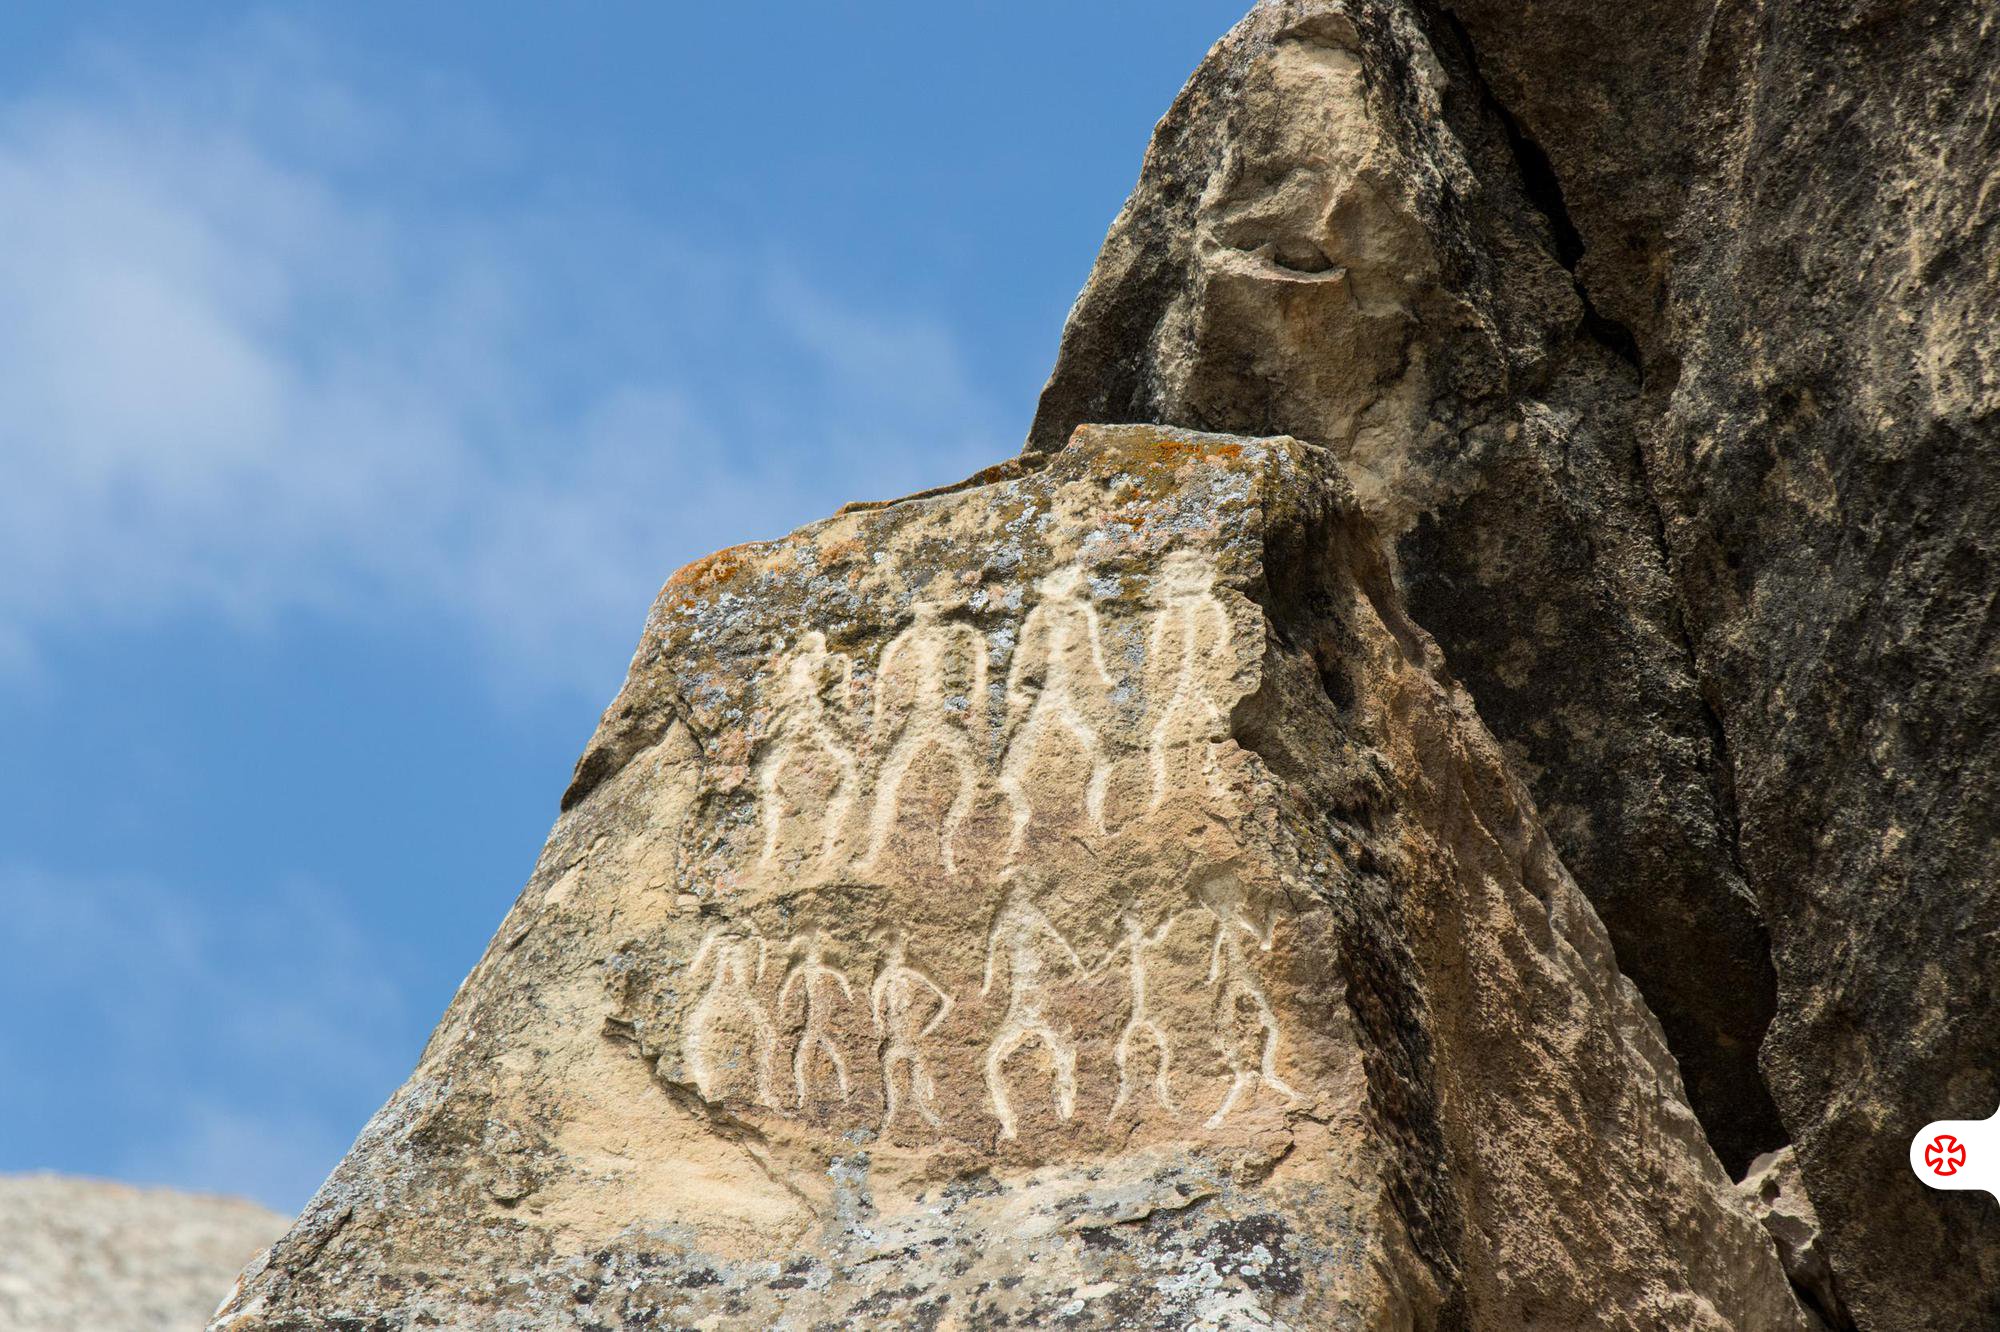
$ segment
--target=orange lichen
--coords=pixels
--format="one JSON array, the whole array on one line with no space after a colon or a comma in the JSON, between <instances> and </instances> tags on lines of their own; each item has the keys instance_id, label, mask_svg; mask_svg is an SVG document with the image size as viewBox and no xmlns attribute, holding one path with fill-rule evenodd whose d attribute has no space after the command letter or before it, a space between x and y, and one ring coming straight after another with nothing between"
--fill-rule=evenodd
<instances>
[{"instance_id":1,"label":"orange lichen","mask_svg":"<svg viewBox=\"0 0 2000 1332\"><path fill-rule=\"evenodd\" d=\"M1165 463L1176 466L1185 461L1213 458L1233 460L1241 456L1243 449L1239 443L1166 438L1146 441L1143 447L1148 447Z\"/></svg>"},{"instance_id":2,"label":"orange lichen","mask_svg":"<svg viewBox=\"0 0 2000 1332\"><path fill-rule=\"evenodd\" d=\"M732 580L753 561L754 556L768 549L770 543L752 542L729 547L684 566L668 578L666 588L676 594L674 600L683 601L716 588Z\"/></svg>"},{"instance_id":3,"label":"orange lichen","mask_svg":"<svg viewBox=\"0 0 2000 1332\"><path fill-rule=\"evenodd\" d=\"M868 549L857 538L849 537L827 542L820 548L819 557L822 568L830 568L865 558Z\"/></svg>"}]
</instances>

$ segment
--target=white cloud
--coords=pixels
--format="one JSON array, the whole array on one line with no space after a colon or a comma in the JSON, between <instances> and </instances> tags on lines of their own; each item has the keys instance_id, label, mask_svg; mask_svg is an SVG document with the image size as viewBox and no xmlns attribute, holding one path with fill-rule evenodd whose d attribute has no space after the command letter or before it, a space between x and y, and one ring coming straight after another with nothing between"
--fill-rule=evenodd
<instances>
[{"instance_id":1,"label":"white cloud","mask_svg":"<svg viewBox=\"0 0 2000 1332\"><path fill-rule=\"evenodd\" d=\"M308 607L382 624L442 624L487 652L498 684L607 691L615 685L651 594L675 564L734 541L773 534L855 497L877 497L956 478L1010 449L995 413L970 382L948 329L919 314L854 308L766 253L700 253L630 214L521 194L498 117L442 77L398 77L398 104L360 93L298 30L263 25L165 76L111 55L63 94L0 102L0 661L24 661L49 631L219 613L250 626Z\"/></svg>"}]
</instances>

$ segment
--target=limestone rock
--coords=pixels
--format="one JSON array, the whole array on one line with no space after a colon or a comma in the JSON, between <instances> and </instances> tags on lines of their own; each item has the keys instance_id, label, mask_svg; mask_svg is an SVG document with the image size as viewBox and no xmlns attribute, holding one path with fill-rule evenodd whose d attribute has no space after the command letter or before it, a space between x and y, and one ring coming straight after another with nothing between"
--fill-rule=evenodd
<instances>
[{"instance_id":1,"label":"limestone rock","mask_svg":"<svg viewBox=\"0 0 2000 1332\"><path fill-rule=\"evenodd\" d=\"M1745 4L1290 1L1261 5L1216 48L1167 115L1070 321L1028 448L1055 448L1080 421L1142 421L1310 439L1337 454L1390 543L1409 613L1430 631L1535 798L1564 862L1602 915L1623 965L1658 1014L1710 1139L1733 1172L1790 1141L1844 1297L1861 1327L2000 1327L2000 1214L1988 1197L1927 1191L1903 1165L1910 1134L1936 1117L1985 1118L2000 1101L2000 660L1995 569L2000 560L2000 190L2000 21L1990 7L1768 0Z\"/></svg>"},{"instance_id":2,"label":"limestone rock","mask_svg":"<svg viewBox=\"0 0 2000 1332\"><path fill-rule=\"evenodd\" d=\"M0 1328L13 1332L188 1332L202 1328L242 1266L286 1229L287 1219L246 1201L43 1174L0 1177Z\"/></svg>"},{"instance_id":3,"label":"limestone rock","mask_svg":"<svg viewBox=\"0 0 2000 1332\"><path fill-rule=\"evenodd\" d=\"M1806 1328L1770 1239L1738 1198L1687 1106L1675 1063L1493 740L1398 596L1382 541L1332 453L1297 441L1099 427L1009 473L919 499L849 511L778 541L726 550L673 576L654 607L624 690L605 716L533 877L402 1087L286 1238L248 1272L215 1329L627 1327Z\"/></svg>"}]
</instances>

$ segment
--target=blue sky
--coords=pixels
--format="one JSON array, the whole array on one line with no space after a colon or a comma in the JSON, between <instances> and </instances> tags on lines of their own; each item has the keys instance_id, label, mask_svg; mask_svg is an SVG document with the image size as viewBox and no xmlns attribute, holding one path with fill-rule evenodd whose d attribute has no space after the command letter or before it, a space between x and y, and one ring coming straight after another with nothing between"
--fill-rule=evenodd
<instances>
[{"instance_id":1,"label":"blue sky","mask_svg":"<svg viewBox=\"0 0 2000 1332\"><path fill-rule=\"evenodd\" d=\"M287 1210L299 1206L396 1082L529 871L574 758L621 677L652 593L673 568L718 546L783 532L842 503L953 480L1018 448L1066 310L1137 168L1150 125L1243 3L787 4L93 4L13 5L0 21L0 541L0 1171L54 1169L250 1195Z\"/></svg>"}]
</instances>

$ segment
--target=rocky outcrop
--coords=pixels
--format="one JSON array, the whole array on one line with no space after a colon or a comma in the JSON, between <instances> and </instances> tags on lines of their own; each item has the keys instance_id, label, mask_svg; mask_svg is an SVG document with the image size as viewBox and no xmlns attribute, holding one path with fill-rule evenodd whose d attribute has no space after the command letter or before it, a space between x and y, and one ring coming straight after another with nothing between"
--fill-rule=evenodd
<instances>
[{"instance_id":1,"label":"rocky outcrop","mask_svg":"<svg viewBox=\"0 0 2000 1332\"><path fill-rule=\"evenodd\" d=\"M537 871L401 1089L288 1236L247 1273L216 1328L754 1326L1950 1328L2000 1325L2000 1218L1981 1194L1927 1192L1903 1164L1915 1128L2000 1105L1996 631L1996 145L2000 25L1977 6L1636 4L1278 0L1222 39L1169 111L1069 323L1024 456L941 492L849 510L781 541L726 551L677 574L657 601L628 680L582 758Z\"/></svg>"},{"instance_id":2,"label":"rocky outcrop","mask_svg":"<svg viewBox=\"0 0 2000 1332\"><path fill-rule=\"evenodd\" d=\"M282 1243L250 1271L213 1326L233 1332L320 1327L1415 1327L1806 1328L1772 1242L1732 1187L1686 1103L1676 1065L1501 753L1396 591L1386 550L1333 453L1304 443L1138 428L1093 428L1009 475L920 499L852 510L779 541L729 550L675 574L656 603L626 686L593 740L536 872L402 1088Z\"/></svg>"},{"instance_id":3,"label":"rocky outcrop","mask_svg":"<svg viewBox=\"0 0 2000 1332\"><path fill-rule=\"evenodd\" d=\"M2000 1214L1978 1196L1928 1192L1903 1167L1909 1135L1935 1117L1984 1118L2000 1100L2000 1027L1993 1023L2000 932L1995 534L2000 531L2000 339L1993 314L2000 211L2000 26L1985 8L1871 4L1318 3L1264 4L1214 50L1166 117L1068 327L1028 448L1054 448L1079 421L1124 420L1301 436L1335 452L1391 545L1400 587L1535 797L1554 841L1662 1024L1711 1141L1733 1171L1790 1142L1843 1295L1860 1327L2000 1326Z\"/></svg>"},{"instance_id":4,"label":"rocky outcrop","mask_svg":"<svg viewBox=\"0 0 2000 1332\"><path fill-rule=\"evenodd\" d=\"M1776 996L1767 936L1736 861L1724 754L1696 678L1637 442L1638 373L1563 267L1565 232L1537 209L1521 145L1485 95L1453 31L1395 6L1264 5L1217 46L1158 129L1142 175L1071 318L1030 439L1030 452L1057 445L1079 421L1164 421L1210 430L1289 433L1334 448L1354 474L1360 499L1393 542L1412 614L1436 636L1531 787L1561 851L1622 947L1621 960L1659 1014L1717 1150L1734 1170L1786 1139L1754 1063Z\"/></svg>"},{"instance_id":5,"label":"rocky outcrop","mask_svg":"<svg viewBox=\"0 0 2000 1332\"><path fill-rule=\"evenodd\" d=\"M286 1218L245 1201L40 1174L0 1177L0 1327L10 1332L185 1332L202 1328L242 1266L286 1229Z\"/></svg>"}]
</instances>

